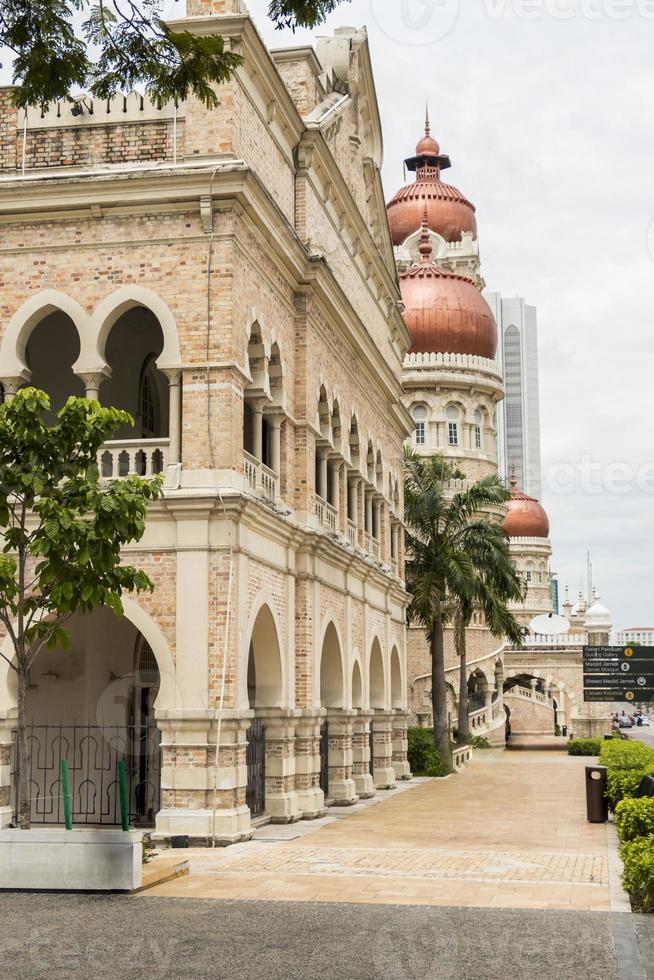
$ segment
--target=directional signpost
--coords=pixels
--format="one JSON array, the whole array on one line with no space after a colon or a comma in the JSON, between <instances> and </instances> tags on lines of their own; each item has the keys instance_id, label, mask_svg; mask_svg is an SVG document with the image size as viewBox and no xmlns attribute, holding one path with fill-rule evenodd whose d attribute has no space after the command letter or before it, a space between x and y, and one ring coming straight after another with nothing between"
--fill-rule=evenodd
<instances>
[{"instance_id":1,"label":"directional signpost","mask_svg":"<svg viewBox=\"0 0 654 980\"><path fill-rule=\"evenodd\" d=\"M654 702L654 647L585 646L583 650L583 681L585 702Z\"/></svg>"}]
</instances>

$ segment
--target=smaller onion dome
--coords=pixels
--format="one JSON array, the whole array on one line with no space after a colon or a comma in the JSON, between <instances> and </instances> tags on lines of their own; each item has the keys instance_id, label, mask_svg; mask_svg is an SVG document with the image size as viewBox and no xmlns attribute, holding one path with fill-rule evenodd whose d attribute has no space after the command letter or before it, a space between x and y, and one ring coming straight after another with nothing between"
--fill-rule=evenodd
<instances>
[{"instance_id":1,"label":"smaller onion dome","mask_svg":"<svg viewBox=\"0 0 654 980\"><path fill-rule=\"evenodd\" d=\"M584 625L588 633L605 632L609 632L612 628L612 624L610 611L601 603L600 597L594 590L593 595L593 602L586 612L584 621Z\"/></svg>"},{"instance_id":2,"label":"smaller onion dome","mask_svg":"<svg viewBox=\"0 0 654 980\"><path fill-rule=\"evenodd\" d=\"M427 106L425 121L425 131L424 135L419 141L416 146L416 158L428 156L440 157L440 146L436 140L431 136L429 114Z\"/></svg>"},{"instance_id":3,"label":"smaller onion dome","mask_svg":"<svg viewBox=\"0 0 654 980\"><path fill-rule=\"evenodd\" d=\"M427 211L426 207L423 214L422 229L419 249L421 257L419 264L414 266L400 276L400 285L404 307L404 319L412 338L411 353L441 353L474 355L494 360L497 348L497 328L491 309L471 279L465 276L434 265L432 261L432 246L429 234Z\"/></svg>"},{"instance_id":4,"label":"smaller onion dome","mask_svg":"<svg viewBox=\"0 0 654 980\"><path fill-rule=\"evenodd\" d=\"M514 538L530 537L535 538L548 538L550 529L547 514L538 500L518 490L514 465L513 467L511 481L510 499L508 503L508 511L503 526L505 531L509 537Z\"/></svg>"},{"instance_id":5,"label":"smaller onion dome","mask_svg":"<svg viewBox=\"0 0 654 980\"><path fill-rule=\"evenodd\" d=\"M431 136L429 116L427 111L424 136L417 143L415 156L405 159L406 170L415 173L415 181L401 188L388 203L387 210L393 244L398 247L419 228L423 210L427 207L429 228L448 242L459 242L465 232L477 239L477 225L474 205L456 188L444 182L441 178L442 171L451 167L450 157L443 154L437 141Z\"/></svg>"}]
</instances>

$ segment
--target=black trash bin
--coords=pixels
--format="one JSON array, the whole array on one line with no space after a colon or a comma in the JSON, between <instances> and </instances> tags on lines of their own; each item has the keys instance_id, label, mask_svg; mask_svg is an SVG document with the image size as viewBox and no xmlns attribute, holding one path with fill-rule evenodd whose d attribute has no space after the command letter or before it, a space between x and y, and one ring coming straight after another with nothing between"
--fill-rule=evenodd
<instances>
[{"instance_id":1,"label":"black trash bin","mask_svg":"<svg viewBox=\"0 0 654 980\"><path fill-rule=\"evenodd\" d=\"M603 766L588 766L585 768L586 786L587 820L596 823L603 823L608 821L608 804L605 795L607 776L607 768Z\"/></svg>"}]
</instances>

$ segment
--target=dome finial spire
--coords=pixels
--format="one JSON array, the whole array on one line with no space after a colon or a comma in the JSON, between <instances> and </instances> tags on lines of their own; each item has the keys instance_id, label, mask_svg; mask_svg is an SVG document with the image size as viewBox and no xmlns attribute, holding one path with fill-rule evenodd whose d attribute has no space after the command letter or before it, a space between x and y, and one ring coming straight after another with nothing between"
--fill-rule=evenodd
<instances>
[{"instance_id":1,"label":"dome finial spire","mask_svg":"<svg viewBox=\"0 0 654 980\"><path fill-rule=\"evenodd\" d=\"M430 128L429 107L429 103L427 98L426 100L425 124L425 136L430 136Z\"/></svg>"},{"instance_id":2,"label":"dome finial spire","mask_svg":"<svg viewBox=\"0 0 654 980\"><path fill-rule=\"evenodd\" d=\"M518 486L516 471L516 465L514 460L512 463L510 485L511 489L514 493L517 490Z\"/></svg>"},{"instance_id":3,"label":"dome finial spire","mask_svg":"<svg viewBox=\"0 0 654 980\"><path fill-rule=\"evenodd\" d=\"M421 257L421 264L431 264L433 251L429 230L428 221L428 213L427 206L425 205L422 222L419 250Z\"/></svg>"}]
</instances>

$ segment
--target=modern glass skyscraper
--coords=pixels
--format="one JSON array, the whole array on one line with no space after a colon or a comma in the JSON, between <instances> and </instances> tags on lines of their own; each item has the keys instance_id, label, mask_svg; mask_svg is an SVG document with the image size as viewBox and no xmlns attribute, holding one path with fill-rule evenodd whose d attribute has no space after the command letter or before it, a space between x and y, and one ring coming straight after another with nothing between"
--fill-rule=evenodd
<instances>
[{"instance_id":1,"label":"modern glass skyscraper","mask_svg":"<svg viewBox=\"0 0 654 980\"><path fill-rule=\"evenodd\" d=\"M519 486L528 494L540 500L542 489L537 328L537 312L535 307L527 305L523 298L504 298L498 293L488 292L484 295L494 313L498 328L499 340L497 358L502 368L506 392L505 399L498 405L498 461L500 475L507 479L514 464Z\"/></svg>"}]
</instances>

